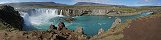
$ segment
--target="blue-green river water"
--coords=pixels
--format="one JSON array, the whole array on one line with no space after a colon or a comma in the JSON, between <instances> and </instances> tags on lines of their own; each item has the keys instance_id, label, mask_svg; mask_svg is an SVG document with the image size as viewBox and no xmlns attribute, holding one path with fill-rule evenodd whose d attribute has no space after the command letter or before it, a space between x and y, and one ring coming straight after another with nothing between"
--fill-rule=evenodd
<instances>
[{"instance_id":1,"label":"blue-green river water","mask_svg":"<svg viewBox=\"0 0 161 40\"><path fill-rule=\"evenodd\" d=\"M79 26L83 28L83 32L88 36L92 36L96 35L99 29L102 28L106 31L110 28L113 22L115 21L116 17L121 19L122 24L123 23L128 19L135 19L141 17L147 16L150 15L150 12L144 12L142 13L137 15L127 16L76 16L71 18L77 19L71 22L64 22L67 29L72 30L74 30ZM28 26L23 28L26 30L32 30L30 29L35 30L48 30L50 25L53 24L56 26L57 26L59 22L64 21L63 18L67 18L67 16L54 16L58 14L55 14L55 11L56 9L45 9L45 12L44 9L37 9L35 12L35 10L30 12L29 10L28 15L23 15L22 17L24 18L25 22L25 24ZM53 11L51 10L55 10Z\"/></svg>"},{"instance_id":2,"label":"blue-green river water","mask_svg":"<svg viewBox=\"0 0 161 40\"><path fill-rule=\"evenodd\" d=\"M66 28L68 28L70 30L74 30L79 26L81 26L82 27L84 32L87 36L91 36L96 35L99 29L102 28L106 31L110 28L113 22L115 21L116 17L121 19L122 23L126 21L128 19L135 19L141 17L143 17L148 15L150 14L146 12L141 14L130 16L79 16L74 17L72 18L77 19L73 21L69 23L70 22L64 22L66 26ZM59 22L63 21L62 17L57 17L50 19L50 22L54 22L52 23L57 26ZM47 30L49 28L50 24L45 24L43 25L39 25L39 28L43 28L40 30L44 29L42 30ZM67 18L65 17L63 17L63 18ZM110 17L112 18L109 18Z\"/></svg>"}]
</instances>

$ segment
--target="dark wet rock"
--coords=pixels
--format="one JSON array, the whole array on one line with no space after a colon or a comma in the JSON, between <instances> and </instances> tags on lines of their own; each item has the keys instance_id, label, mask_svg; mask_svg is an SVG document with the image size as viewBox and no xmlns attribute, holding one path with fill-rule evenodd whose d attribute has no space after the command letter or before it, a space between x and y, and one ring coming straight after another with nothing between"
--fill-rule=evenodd
<instances>
[{"instance_id":1,"label":"dark wet rock","mask_svg":"<svg viewBox=\"0 0 161 40\"><path fill-rule=\"evenodd\" d=\"M61 30L65 28L65 24L62 22L61 21L58 25L58 30Z\"/></svg>"},{"instance_id":2,"label":"dark wet rock","mask_svg":"<svg viewBox=\"0 0 161 40\"><path fill-rule=\"evenodd\" d=\"M0 7L0 22L1 20L3 24L6 24L4 25L8 27L6 28L13 28L17 29L22 30L23 23L23 19L20 15L18 11L15 11L13 7L5 5L1 6Z\"/></svg>"},{"instance_id":3,"label":"dark wet rock","mask_svg":"<svg viewBox=\"0 0 161 40\"><path fill-rule=\"evenodd\" d=\"M68 18L64 18L64 20L68 22L73 22L71 21L77 20L71 17Z\"/></svg>"},{"instance_id":4,"label":"dark wet rock","mask_svg":"<svg viewBox=\"0 0 161 40\"><path fill-rule=\"evenodd\" d=\"M49 29L52 30L53 29L57 29L57 27L55 25L51 24Z\"/></svg>"},{"instance_id":5,"label":"dark wet rock","mask_svg":"<svg viewBox=\"0 0 161 40\"><path fill-rule=\"evenodd\" d=\"M59 40L67 40L67 39L61 36L56 36L56 39Z\"/></svg>"},{"instance_id":6,"label":"dark wet rock","mask_svg":"<svg viewBox=\"0 0 161 40\"><path fill-rule=\"evenodd\" d=\"M79 16L82 16L86 14L88 14L92 12L91 10L86 10Z\"/></svg>"}]
</instances>

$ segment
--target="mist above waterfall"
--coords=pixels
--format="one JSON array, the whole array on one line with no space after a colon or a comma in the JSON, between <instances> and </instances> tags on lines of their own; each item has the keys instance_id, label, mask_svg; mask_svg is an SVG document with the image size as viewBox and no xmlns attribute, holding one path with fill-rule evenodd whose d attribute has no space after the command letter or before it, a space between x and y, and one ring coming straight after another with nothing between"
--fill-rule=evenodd
<instances>
[{"instance_id":1,"label":"mist above waterfall","mask_svg":"<svg viewBox=\"0 0 161 40\"><path fill-rule=\"evenodd\" d=\"M62 18L61 11L59 16L58 14L58 9L52 9L44 8L40 8L38 9L33 9L29 10L26 12L20 12L22 17L24 18L24 22L26 22L24 24L29 27L29 26L36 25L36 26L43 25L49 25L54 23L49 21L49 20L55 17L60 17L61 16ZM38 26L37 28L39 28Z\"/></svg>"},{"instance_id":2,"label":"mist above waterfall","mask_svg":"<svg viewBox=\"0 0 161 40\"><path fill-rule=\"evenodd\" d=\"M22 12L20 12L22 17L23 17L23 18L25 22L24 21L25 26L31 26L31 25L28 13Z\"/></svg>"},{"instance_id":3,"label":"mist above waterfall","mask_svg":"<svg viewBox=\"0 0 161 40\"><path fill-rule=\"evenodd\" d=\"M58 15L57 10L58 9L34 9L36 10L32 12L34 13L30 14L33 16L30 16L31 23L35 25L39 25L43 23L52 23L48 21L50 20L50 19L57 16Z\"/></svg>"}]
</instances>

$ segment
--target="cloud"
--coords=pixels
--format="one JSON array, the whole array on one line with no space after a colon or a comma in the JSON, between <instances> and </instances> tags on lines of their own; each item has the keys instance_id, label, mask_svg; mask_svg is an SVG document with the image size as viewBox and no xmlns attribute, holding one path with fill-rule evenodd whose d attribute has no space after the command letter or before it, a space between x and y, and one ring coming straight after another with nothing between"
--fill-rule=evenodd
<instances>
[{"instance_id":1,"label":"cloud","mask_svg":"<svg viewBox=\"0 0 161 40\"><path fill-rule=\"evenodd\" d=\"M143 0L146 2L150 2L155 1L157 0Z\"/></svg>"},{"instance_id":2,"label":"cloud","mask_svg":"<svg viewBox=\"0 0 161 40\"><path fill-rule=\"evenodd\" d=\"M149 2L151 0L144 0L145 2Z\"/></svg>"},{"instance_id":3,"label":"cloud","mask_svg":"<svg viewBox=\"0 0 161 40\"><path fill-rule=\"evenodd\" d=\"M103 3L107 1L108 0L73 0L76 2L92 2L99 3Z\"/></svg>"}]
</instances>

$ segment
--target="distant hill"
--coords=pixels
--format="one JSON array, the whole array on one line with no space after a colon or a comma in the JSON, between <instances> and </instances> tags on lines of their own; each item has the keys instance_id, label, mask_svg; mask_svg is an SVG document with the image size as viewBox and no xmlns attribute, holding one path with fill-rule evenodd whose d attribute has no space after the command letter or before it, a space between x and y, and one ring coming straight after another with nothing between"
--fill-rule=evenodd
<instances>
[{"instance_id":1,"label":"distant hill","mask_svg":"<svg viewBox=\"0 0 161 40\"><path fill-rule=\"evenodd\" d=\"M73 5L78 6L110 6L110 4L102 4L98 3L86 2L79 2Z\"/></svg>"},{"instance_id":2,"label":"distant hill","mask_svg":"<svg viewBox=\"0 0 161 40\"><path fill-rule=\"evenodd\" d=\"M99 3L85 2L79 2L73 5L61 4L62 3L49 2L21 2L19 3L10 3L0 4L1 5L9 5L16 8L25 8L38 7L51 6L106 6L119 7L128 7L123 5L118 5L104 4Z\"/></svg>"},{"instance_id":3,"label":"distant hill","mask_svg":"<svg viewBox=\"0 0 161 40\"><path fill-rule=\"evenodd\" d=\"M9 5L15 7L35 7L48 6L68 6L66 4L62 4L53 2L21 2L19 3L7 3L4 5Z\"/></svg>"},{"instance_id":4,"label":"distant hill","mask_svg":"<svg viewBox=\"0 0 161 40\"><path fill-rule=\"evenodd\" d=\"M78 6L115 6L122 7L126 7L123 5L117 5L105 4L98 3L86 2L79 2L73 5Z\"/></svg>"}]
</instances>

